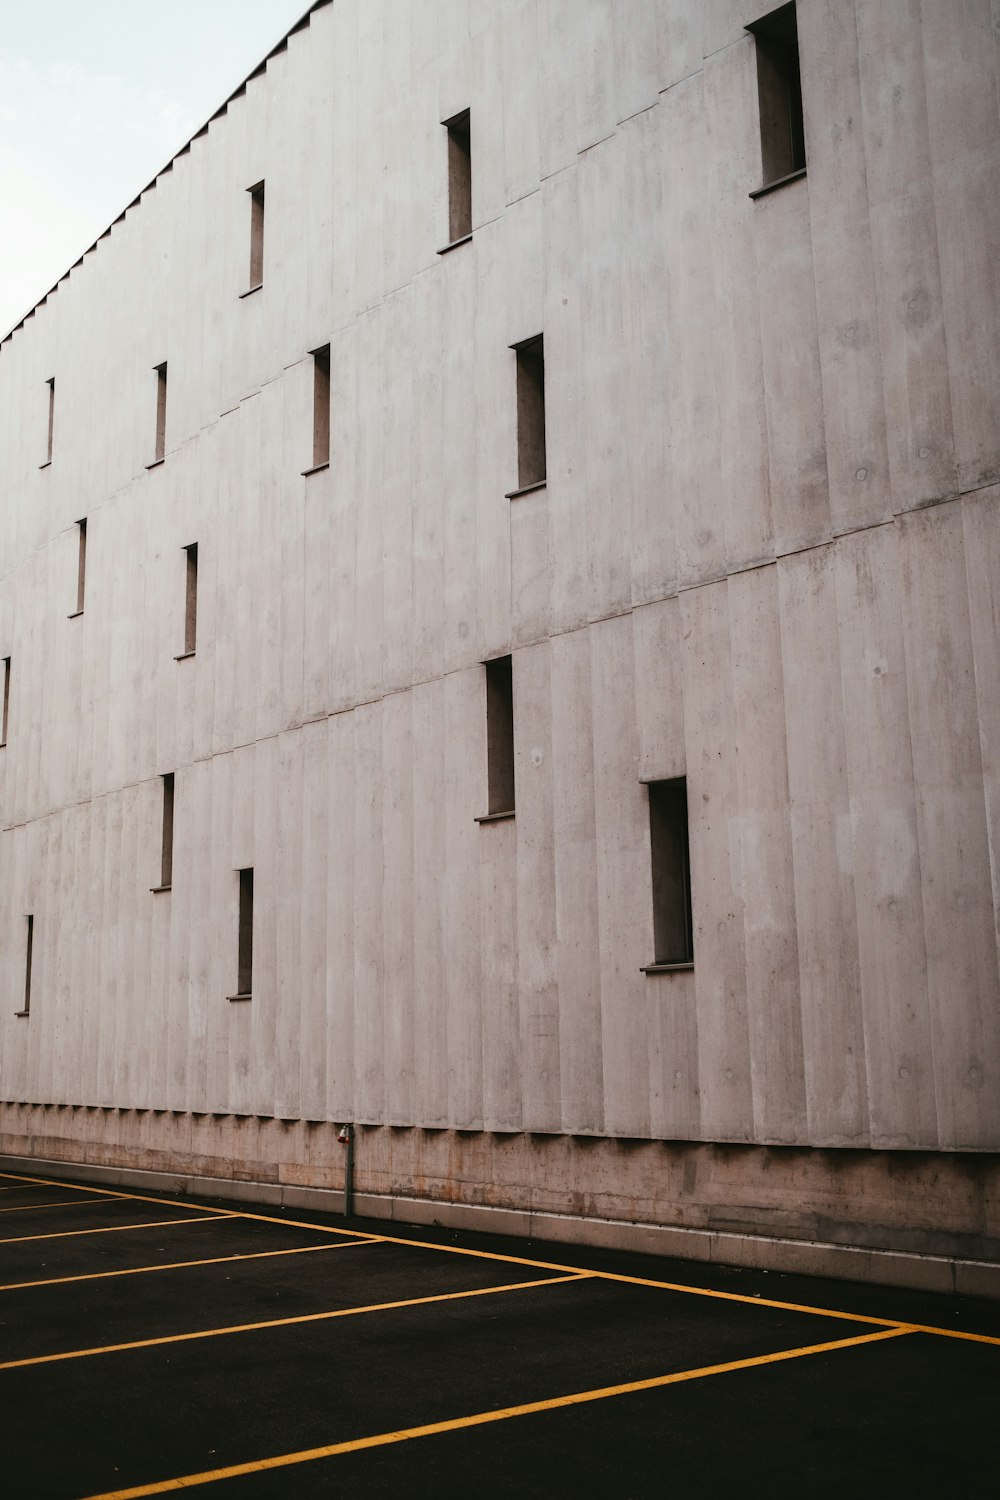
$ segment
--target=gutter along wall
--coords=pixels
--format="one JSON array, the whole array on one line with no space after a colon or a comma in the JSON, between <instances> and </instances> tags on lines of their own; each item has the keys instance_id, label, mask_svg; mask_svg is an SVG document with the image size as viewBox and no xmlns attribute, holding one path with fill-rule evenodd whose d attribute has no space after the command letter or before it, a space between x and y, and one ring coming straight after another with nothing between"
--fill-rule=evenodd
<instances>
[{"instance_id":1,"label":"gutter along wall","mask_svg":"<svg viewBox=\"0 0 1000 1500\"><path fill-rule=\"evenodd\" d=\"M996 379L997 93L989 8L798 4L807 172L762 197L753 6L399 6L334 0L303 26L0 348L0 657L11 657L8 731L0 768L0 1147L13 1155L338 1188L337 1122L359 1123L359 1195L704 1229L774 1240L824 1240L977 1260L996 1259L1000 980L997 957L1000 382ZM648 782L687 778L694 966L655 973ZM512 656L515 817L489 822L485 660ZM519 493L516 347L544 334L546 482ZM470 109L473 233L449 252L447 129ZM252 870L252 999L232 1004L239 987L240 871ZM315 467L316 352L329 345L329 465ZM263 283L248 297L252 193L265 183ZM163 784L174 776L171 889L161 891ZM197 544L197 650L186 653L187 549ZM155 464L159 374L165 365L164 463ZM22 1008L27 917L32 915L31 1013ZM87 521L85 609L76 611L82 517Z\"/></svg>"}]
</instances>

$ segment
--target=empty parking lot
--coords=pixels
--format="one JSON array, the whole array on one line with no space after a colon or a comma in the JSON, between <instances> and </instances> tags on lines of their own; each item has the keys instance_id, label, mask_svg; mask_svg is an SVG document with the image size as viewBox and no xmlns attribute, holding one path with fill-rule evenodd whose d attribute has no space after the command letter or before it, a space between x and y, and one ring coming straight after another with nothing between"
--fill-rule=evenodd
<instances>
[{"instance_id":1,"label":"empty parking lot","mask_svg":"<svg viewBox=\"0 0 1000 1500\"><path fill-rule=\"evenodd\" d=\"M568 1249L343 1222L330 1216L244 1209L20 1174L0 1174L0 1409L4 1414L2 1489L5 1497L136 1497L194 1488L234 1497L360 1495L713 1495L737 1486L750 1494L992 1494L999 1474L1000 1310L986 1304Z\"/></svg>"}]
</instances>

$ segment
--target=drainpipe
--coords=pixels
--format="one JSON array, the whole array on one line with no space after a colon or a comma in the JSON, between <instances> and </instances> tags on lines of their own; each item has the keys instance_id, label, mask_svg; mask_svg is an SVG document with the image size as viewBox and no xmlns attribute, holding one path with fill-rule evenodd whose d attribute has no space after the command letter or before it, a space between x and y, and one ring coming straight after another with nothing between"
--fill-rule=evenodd
<instances>
[{"instance_id":1,"label":"drainpipe","mask_svg":"<svg viewBox=\"0 0 1000 1500\"><path fill-rule=\"evenodd\" d=\"M344 1215L348 1218L353 1217L354 1209L354 1126L350 1123L346 1123L341 1128L338 1135L338 1142L346 1147L346 1155L344 1179Z\"/></svg>"}]
</instances>

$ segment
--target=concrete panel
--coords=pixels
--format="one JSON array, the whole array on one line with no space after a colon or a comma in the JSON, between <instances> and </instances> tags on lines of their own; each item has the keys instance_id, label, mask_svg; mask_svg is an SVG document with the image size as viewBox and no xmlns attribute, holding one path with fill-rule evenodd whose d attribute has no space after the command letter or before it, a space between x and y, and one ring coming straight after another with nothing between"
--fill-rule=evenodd
<instances>
[{"instance_id":1,"label":"concrete panel","mask_svg":"<svg viewBox=\"0 0 1000 1500\"><path fill-rule=\"evenodd\" d=\"M1000 472L1000 354L996 337L996 247L1000 239L1000 202L994 190L1000 159L995 14L988 0L959 0L955 7L944 7L922 0L921 17L931 164L944 313L948 331L947 345L959 486L964 490L995 482Z\"/></svg>"},{"instance_id":2,"label":"concrete panel","mask_svg":"<svg viewBox=\"0 0 1000 1500\"><path fill-rule=\"evenodd\" d=\"M893 509L900 512L926 499L949 493L956 485L954 446L924 78L919 0L891 6L866 2L856 6L866 178L875 271Z\"/></svg>"},{"instance_id":3,"label":"concrete panel","mask_svg":"<svg viewBox=\"0 0 1000 1500\"><path fill-rule=\"evenodd\" d=\"M807 1129L807 1114L794 883L785 722L777 572L773 566L734 576L728 583L728 598L737 757L738 838L744 897L744 939L755 1140L790 1143L803 1138Z\"/></svg>"},{"instance_id":4,"label":"concrete panel","mask_svg":"<svg viewBox=\"0 0 1000 1500\"><path fill-rule=\"evenodd\" d=\"M768 444L769 483L775 553L780 555L818 542L829 535L831 525L822 383L819 355L815 284L809 233L808 181L801 179L754 202L756 260L759 295Z\"/></svg>"},{"instance_id":5,"label":"concrete panel","mask_svg":"<svg viewBox=\"0 0 1000 1500\"><path fill-rule=\"evenodd\" d=\"M514 654L513 688L515 711L515 782L517 801L517 967L521 1034L522 1108L523 1129L556 1131L561 1127L560 1023L556 956L557 922L555 890L551 665L549 644L524 648Z\"/></svg>"},{"instance_id":6,"label":"concrete panel","mask_svg":"<svg viewBox=\"0 0 1000 1500\"><path fill-rule=\"evenodd\" d=\"M869 1131L865 1036L858 948L858 921L847 765L847 728L841 679L836 576L832 550L823 547L779 562L778 569L792 852L809 1140L816 1144L864 1145Z\"/></svg>"},{"instance_id":7,"label":"concrete panel","mask_svg":"<svg viewBox=\"0 0 1000 1500\"><path fill-rule=\"evenodd\" d=\"M735 754L736 742L727 585L718 584L685 593L681 599L684 658L685 730L697 1012L702 1130L704 1137L727 1140L749 1139L753 1128L749 1024L747 1001L743 881L741 868Z\"/></svg>"},{"instance_id":8,"label":"concrete panel","mask_svg":"<svg viewBox=\"0 0 1000 1500\"><path fill-rule=\"evenodd\" d=\"M843 539L835 551L843 702L850 706L850 731L846 743L862 999L864 1014L872 1143L881 1146L935 1145L937 1139L924 934L920 897L922 866L913 791L910 725L896 529L889 525Z\"/></svg>"},{"instance_id":9,"label":"concrete panel","mask_svg":"<svg viewBox=\"0 0 1000 1500\"><path fill-rule=\"evenodd\" d=\"M1000 992L977 700L961 507L956 502L906 518L902 526L902 607L907 636L907 688L910 706L927 967L940 1138L943 1145L959 1149L973 1142L995 1145L1000 1137L994 1082L1000 1062Z\"/></svg>"},{"instance_id":10,"label":"concrete panel","mask_svg":"<svg viewBox=\"0 0 1000 1500\"><path fill-rule=\"evenodd\" d=\"M814 270L831 519L835 533L885 519L892 513L875 279L866 183L864 130L854 7L831 0L812 0L799 14L799 43L808 169L808 200Z\"/></svg>"},{"instance_id":11,"label":"concrete panel","mask_svg":"<svg viewBox=\"0 0 1000 1500\"><path fill-rule=\"evenodd\" d=\"M594 624L590 630L592 692L594 701L608 705L610 712L595 717L593 729L593 774L597 860L597 931L599 943L604 1085L604 1128L607 1135L646 1136L650 1129L650 1080L659 1071L655 1053L651 1058L651 1043L658 1034L649 1007L656 1002L639 968L648 961L647 902L636 895L649 889L648 808L645 791L638 781L633 706L635 701L634 664L631 617Z\"/></svg>"},{"instance_id":12,"label":"concrete panel","mask_svg":"<svg viewBox=\"0 0 1000 1500\"><path fill-rule=\"evenodd\" d=\"M576 1132L600 1132L604 1124L604 1095L598 883L597 878L594 743L591 684L591 631L578 631L552 641L552 757L557 959L562 1129Z\"/></svg>"}]
</instances>

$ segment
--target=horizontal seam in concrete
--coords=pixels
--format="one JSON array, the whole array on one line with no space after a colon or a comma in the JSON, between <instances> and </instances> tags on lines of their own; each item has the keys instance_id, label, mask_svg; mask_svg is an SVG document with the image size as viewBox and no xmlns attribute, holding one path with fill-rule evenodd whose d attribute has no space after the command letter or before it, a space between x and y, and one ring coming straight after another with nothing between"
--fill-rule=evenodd
<instances>
[{"instance_id":1,"label":"horizontal seam in concrete","mask_svg":"<svg viewBox=\"0 0 1000 1500\"><path fill-rule=\"evenodd\" d=\"M914 509L894 513L890 518L841 532L758 561L732 567L724 572L626 606L538 636L511 641L512 649L517 650L560 639L595 625L626 617L640 610L752 572L775 566L779 561L834 546L841 540L899 524L901 520L931 508L960 503L971 495L998 487L993 481L974 489L924 502ZM389 700L418 688L473 670L479 663L470 661L433 676L418 678L398 686L389 687L371 697L359 698L341 707L323 710L309 716L292 720L276 729L193 758L187 765L173 768L180 770L268 742L297 731L308 723L317 723ZM102 799L160 781L160 772L68 802L50 806L25 818L0 824L0 832L10 832L77 807L95 804ZM213 654L210 642L198 654L209 661ZM47 544L62 539L66 532L61 532ZM971 1150L976 1148L958 1147L952 1149Z\"/></svg>"}]
</instances>

